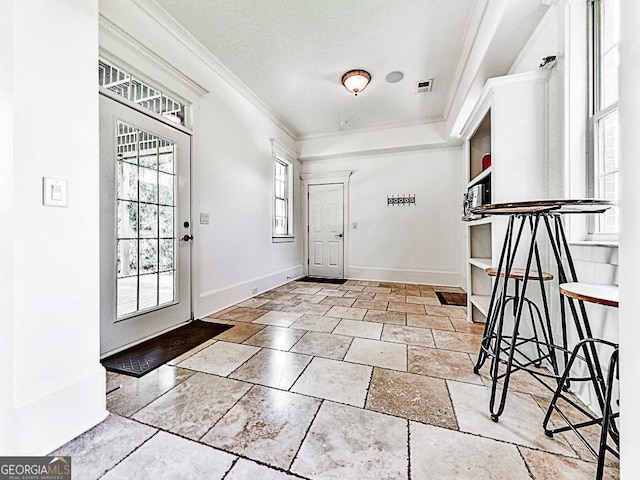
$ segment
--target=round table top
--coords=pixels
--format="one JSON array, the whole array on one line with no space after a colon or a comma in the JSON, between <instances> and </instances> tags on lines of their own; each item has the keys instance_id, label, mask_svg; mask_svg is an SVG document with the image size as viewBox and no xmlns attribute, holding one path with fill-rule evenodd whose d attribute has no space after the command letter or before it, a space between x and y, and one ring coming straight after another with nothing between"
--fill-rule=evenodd
<instances>
[{"instance_id":1,"label":"round table top","mask_svg":"<svg viewBox=\"0 0 640 480\"><path fill-rule=\"evenodd\" d=\"M612 201L597 199L545 199L539 200L499 203L480 205L471 209L471 213L476 214L496 215L527 214L531 214L547 212L562 213L600 213L605 211L609 208L614 205Z\"/></svg>"},{"instance_id":2,"label":"round table top","mask_svg":"<svg viewBox=\"0 0 640 480\"><path fill-rule=\"evenodd\" d=\"M561 294L577 300L615 307L619 306L619 289L617 284L593 284L578 282L573 283L564 283L559 285Z\"/></svg>"},{"instance_id":3,"label":"round table top","mask_svg":"<svg viewBox=\"0 0 640 480\"><path fill-rule=\"evenodd\" d=\"M519 268L512 268L510 271L509 278L519 280L524 280L525 269ZM529 271L528 279L533 280L540 280L539 272L532 270ZM497 268L493 267L489 267L485 269L485 270L488 275L493 276L497 276ZM555 277L550 273L544 272L542 274L542 279L545 281L551 280ZM500 273L500 277L504 277L506 272L502 271Z\"/></svg>"}]
</instances>

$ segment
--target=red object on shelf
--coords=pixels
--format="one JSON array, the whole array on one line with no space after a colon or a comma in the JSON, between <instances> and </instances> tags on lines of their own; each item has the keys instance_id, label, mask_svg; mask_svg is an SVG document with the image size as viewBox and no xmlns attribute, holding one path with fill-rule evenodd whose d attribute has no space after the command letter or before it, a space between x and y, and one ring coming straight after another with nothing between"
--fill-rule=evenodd
<instances>
[{"instance_id":1,"label":"red object on shelf","mask_svg":"<svg viewBox=\"0 0 640 480\"><path fill-rule=\"evenodd\" d=\"M490 153L486 153L482 158L482 169L484 170L490 167L491 165L491 155Z\"/></svg>"}]
</instances>

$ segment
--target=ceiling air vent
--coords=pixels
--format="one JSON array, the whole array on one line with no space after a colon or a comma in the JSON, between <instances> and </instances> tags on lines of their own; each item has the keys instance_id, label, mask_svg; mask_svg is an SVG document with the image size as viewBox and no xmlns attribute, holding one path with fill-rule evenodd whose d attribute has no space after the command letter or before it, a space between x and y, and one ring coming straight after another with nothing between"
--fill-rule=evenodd
<instances>
[{"instance_id":1,"label":"ceiling air vent","mask_svg":"<svg viewBox=\"0 0 640 480\"><path fill-rule=\"evenodd\" d=\"M416 93L423 93L430 92L432 89L433 79L430 79L422 81L418 81L416 85Z\"/></svg>"}]
</instances>

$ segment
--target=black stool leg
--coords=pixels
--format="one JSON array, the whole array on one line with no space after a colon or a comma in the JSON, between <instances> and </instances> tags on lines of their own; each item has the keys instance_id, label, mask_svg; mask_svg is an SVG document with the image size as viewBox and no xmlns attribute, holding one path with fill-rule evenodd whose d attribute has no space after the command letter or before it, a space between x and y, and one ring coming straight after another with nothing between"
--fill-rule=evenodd
<instances>
[{"instance_id":1,"label":"black stool leg","mask_svg":"<svg viewBox=\"0 0 640 480\"><path fill-rule=\"evenodd\" d=\"M603 412L602 426L598 456L598 463L597 467L596 480L600 480L603 478L604 470L605 457L607 449L607 442L609 435L610 421L612 420L611 413L611 402L613 382L614 376L618 366L618 348L616 348L611 355L607 380L605 402L605 408Z\"/></svg>"}]
</instances>

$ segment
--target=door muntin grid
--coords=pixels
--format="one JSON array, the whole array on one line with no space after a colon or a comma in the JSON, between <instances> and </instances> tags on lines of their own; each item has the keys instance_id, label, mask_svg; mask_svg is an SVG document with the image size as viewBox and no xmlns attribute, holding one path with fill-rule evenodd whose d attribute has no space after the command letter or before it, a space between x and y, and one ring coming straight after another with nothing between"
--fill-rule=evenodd
<instances>
[{"instance_id":1,"label":"door muntin grid","mask_svg":"<svg viewBox=\"0 0 640 480\"><path fill-rule=\"evenodd\" d=\"M116 319L121 320L178 303L177 273L176 200L176 143L157 136L118 120L116 135L116 243Z\"/></svg>"}]
</instances>

